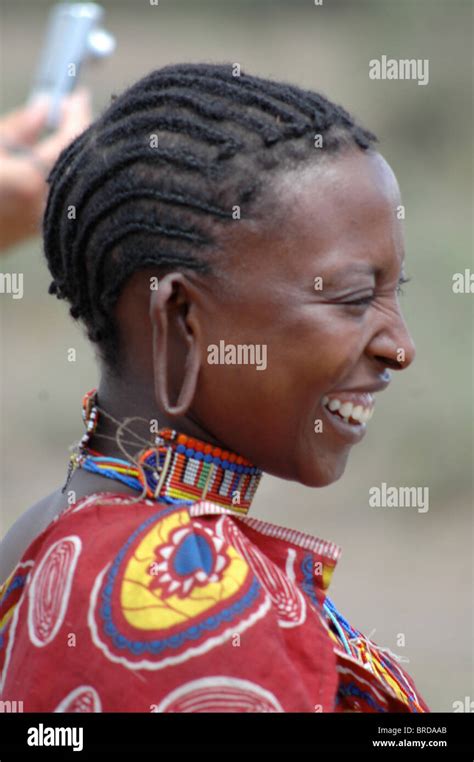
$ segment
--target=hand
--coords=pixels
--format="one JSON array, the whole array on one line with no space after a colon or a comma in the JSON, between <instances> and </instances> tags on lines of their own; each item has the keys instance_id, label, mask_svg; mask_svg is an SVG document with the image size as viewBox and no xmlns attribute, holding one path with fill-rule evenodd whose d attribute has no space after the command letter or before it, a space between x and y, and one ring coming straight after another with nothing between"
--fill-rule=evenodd
<instances>
[{"instance_id":1,"label":"hand","mask_svg":"<svg viewBox=\"0 0 474 762\"><path fill-rule=\"evenodd\" d=\"M39 233L46 202L48 187L45 179L61 151L79 134L88 126L91 120L91 110L89 92L83 88L64 99L61 108L61 117L58 129L43 139L37 139L46 122L48 106L47 101L43 100L16 110L0 118L0 253L10 246Z\"/></svg>"}]
</instances>

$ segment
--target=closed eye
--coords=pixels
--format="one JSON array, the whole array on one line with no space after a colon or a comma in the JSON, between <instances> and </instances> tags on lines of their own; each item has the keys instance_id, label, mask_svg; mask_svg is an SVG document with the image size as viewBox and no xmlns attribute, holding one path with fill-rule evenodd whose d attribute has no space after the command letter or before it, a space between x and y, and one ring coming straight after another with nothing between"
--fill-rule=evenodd
<instances>
[{"instance_id":1,"label":"closed eye","mask_svg":"<svg viewBox=\"0 0 474 762\"><path fill-rule=\"evenodd\" d=\"M376 296L375 291L371 294L356 300L345 302L342 303L351 306L367 306L373 301ZM398 282L396 289L396 293L403 296L404 292L402 286L409 282L412 278L406 278L405 276L401 276Z\"/></svg>"},{"instance_id":2,"label":"closed eye","mask_svg":"<svg viewBox=\"0 0 474 762\"><path fill-rule=\"evenodd\" d=\"M373 300L376 294L372 294L366 297L348 302L343 302L343 304L346 304L352 306L361 306L370 304Z\"/></svg>"}]
</instances>

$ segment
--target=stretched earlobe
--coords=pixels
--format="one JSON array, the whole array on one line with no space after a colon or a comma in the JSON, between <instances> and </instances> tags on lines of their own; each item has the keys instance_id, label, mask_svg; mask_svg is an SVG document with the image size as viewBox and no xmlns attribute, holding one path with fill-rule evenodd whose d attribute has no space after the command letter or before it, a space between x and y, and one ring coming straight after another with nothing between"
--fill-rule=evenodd
<instances>
[{"instance_id":1,"label":"stretched earlobe","mask_svg":"<svg viewBox=\"0 0 474 762\"><path fill-rule=\"evenodd\" d=\"M168 341L169 329L166 309L158 310L159 330L160 335L157 343L156 338L156 328L153 333L155 345L155 394L166 414L173 417L183 416L189 408L195 395L200 367L200 350L198 341L194 340L190 343L189 350L185 363L184 378L176 403L172 405L169 398L168 387Z\"/></svg>"}]
</instances>

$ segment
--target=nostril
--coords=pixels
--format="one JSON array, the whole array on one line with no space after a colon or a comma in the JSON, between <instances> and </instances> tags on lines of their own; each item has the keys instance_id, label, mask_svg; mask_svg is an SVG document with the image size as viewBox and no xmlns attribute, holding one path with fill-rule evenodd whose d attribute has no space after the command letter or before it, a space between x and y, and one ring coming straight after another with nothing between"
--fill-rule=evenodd
<instances>
[{"instance_id":1,"label":"nostril","mask_svg":"<svg viewBox=\"0 0 474 762\"><path fill-rule=\"evenodd\" d=\"M396 370L402 370L406 364L404 362L394 359L386 357L380 356L376 356L376 359L380 362L386 367Z\"/></svg>"}]
</instances>

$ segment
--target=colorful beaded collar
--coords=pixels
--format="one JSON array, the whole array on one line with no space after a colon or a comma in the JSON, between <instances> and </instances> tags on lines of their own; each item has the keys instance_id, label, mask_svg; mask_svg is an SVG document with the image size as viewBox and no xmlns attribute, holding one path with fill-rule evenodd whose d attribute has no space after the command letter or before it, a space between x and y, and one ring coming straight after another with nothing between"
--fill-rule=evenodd
<instances>
[{"instance_id":1,"label":"colorful beaded collar","mask_svg":"<svg viewBox=\"0 0 474 762\"><path fill-rule=\"evenodd\" d=\"M93 389L84 396L82 406L82 415L86 431L75 451L71 454L67 482L75 469L80 468L121 482L151 498L193 502L205 499L243 514L247 513L263 473L244 457L168 428L159 429L154 445L144 449L133 462L125 459L106 457L87 445L96 430L100 411L97 400L97 390Z\"/></svg>"}]
</instances>

